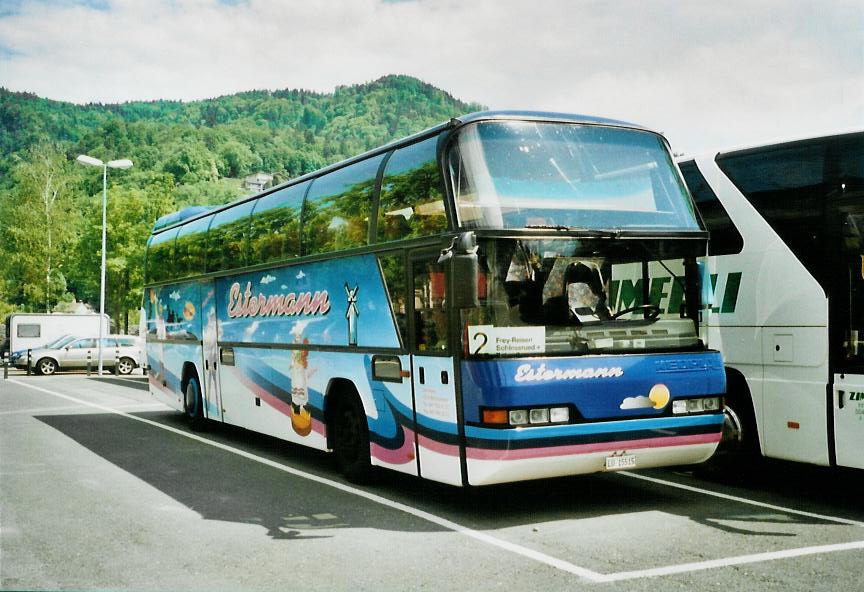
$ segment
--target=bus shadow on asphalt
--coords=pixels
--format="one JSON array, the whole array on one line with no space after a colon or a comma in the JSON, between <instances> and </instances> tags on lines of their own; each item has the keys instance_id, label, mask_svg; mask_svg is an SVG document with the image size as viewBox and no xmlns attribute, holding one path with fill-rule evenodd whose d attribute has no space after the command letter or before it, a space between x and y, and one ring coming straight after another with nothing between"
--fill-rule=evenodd
<instances>
[{"instance_id":1,"label":"bus shadow on asphalt","mask_svg":"<svg viewBox=\"0 0 864 592\"><path fill-rule=\"evenodd\" d=\"M296 539L331 536L336 528L369 528L430 533L444 528L401 511L381 510L377 503L273 468L218 448L114 414L43 415L37 418L119 468L135 476L207 519L261 525L273 539ZM456 488L389 471L378 470L371 485L361 488L396 502L402 503L477 530L490 530L568 520L582 520L614 515L662 511L706 526L735 534L788 537L792 534L770 530L770 524L827 524L822 520L792 514L770 515L761 509L612 474L602 474L522 482L476 488ZM197 433L205 438L329 480L345 483L325 453L231 426L210 423L206 431ZM134 414L139 417L185 431L189 431L181 413L167 411ZM735 526L723 523L734 518ZM752 522L752 530L742 526Z\"/></svg>"},{"instance_id":2,"label":"bus shadow on asphalt","mask_svg":"<svg viewBox=\"0 0 864 592\"><path fill-rule=\"evenodd\" d=\"M440 527L401 512L371 512L374 503L360 498L350 497L326 485L306 480L220 449L114 414L43 415L37 418L117 467L133 475L207 519L259 525L274 539L306 539L332 536L338 528L375 528L402 531L441 531ZM176 427L184 425L176 413L170 412L136 414L149 420ZM284 446L278 452L275 439L272 446L251 452L286 462ZM319 452L317 462L324 460Z\"/></svg>"}]
</instances>

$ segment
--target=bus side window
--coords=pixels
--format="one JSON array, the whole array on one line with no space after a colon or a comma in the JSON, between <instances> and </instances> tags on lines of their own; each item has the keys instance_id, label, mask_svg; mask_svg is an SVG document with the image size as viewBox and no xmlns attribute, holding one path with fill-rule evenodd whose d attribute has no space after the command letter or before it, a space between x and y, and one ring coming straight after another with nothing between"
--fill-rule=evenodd
<instances>
[{"instance_id":1,"label":"bus side window","mask_svg":"<svg viewBox=\"0 0 864 592\"><path fill-rule=\"evenodd\" d=\"M723 255L740 253L743 248L743 238L715 193L699 170L694 160L679 163L680 169L702 217L710 236L708 251L709 255Z\"/></svg>"},{"instance_id":2,"label":"bus side window","mask_svg":"<svg viewBox=\"0 0 864 592\"><path fill-rule=\"evenodd\" d=\"M207 239L207 271L220 271L246 266L246 256L247 236L249 232L250 216L255 204L254 200L241 203L219 212L215 216L208 232Z\"/></svg>"},{"instance_id":3,"label":"bus side window","mask_svg":"<svg viewBox=\"0 0 864 592\"><path fill-rule=\"evenodd\" d=\"M314 180L304 203L302 235L304 254L323 253L365 245L368 241L369 220L371 213L371 205L379 166L384 155L379 155L331 172Z\"/></svg>"},{"instance_id":4,"label":"bus side window","mask_svg":"<svg viewBox=\"0 0 864 592\"><path fill-rule=\"evenodd\" d=\"M185 277L204 273L206 266L206 251L207 229L214 216L208 216L193 221L180 227L175 246L175 271L172 277Z\"/></svg>"},{"instance_id":5,"label":"bus side window","mask_svg":"<svg viewBox=\"0 0 864 592\"><path fill-rule=\"evenodd\" d=\"M252 213L252 222L250 232L250 264L258 264L300 256L300 216L303 199L310 182L306 182L285 188L260 198Z\"/></svg>"},{"instance_id":6,"label":"bus side window","mask_svg":"<svg viewBox=\"0 0 864 592\"><path fill-rule=\"evenodd\" d=\"M395 151L387 163L382 184L377 216L377 242L383 242L421 236L431 236L447 230L442 188L442 182L436 157L437 136Z\"/></svg>"},{"instance_id":7,"label":"bus side window","mask_svg":"<svg viewBox=\"0 0 864 592\"><path fill-rule=\"evenodd\" d=\"M826 158L829 148L823 139L818 140L728 153L717 156L715 160L718 166L806 267L813 277L825 287L830 281L822 250L813 247L826 241L824 217L826 199L833 189L826 173Z\"/></svg>"},{"instance_id":8,"label":"bus side window","mask_svg":"<svg viewBox=\"0 0 864 592\"><path fill-rule=\"evenodd\" d=\"M404 257L400 254L383 254L378 256L378 260L388 295L392 313L395 319L400 336L400 341L404 342L407 335L407 293L406 276Z\"/></svg>"},{"instance_id":9,"label":"bus side window","mask_svg":"<svg viewBox=\"0 0 864 592\"><path fill-rule=\"evenodd\" d=\"M425 261L418 261L413 264L414 310L415 321L414 342L416 351L425 352L435 351L442 352L447 350L447 318L444 303L446 291L445 276L442 265Z\"/></svg>"},{"instance_id":10,"label":"bus side window","mask_svg":"<svg viewBox=\"0 0 864 592\"><path fill-rule=\"evenodd\" d=\"M147 270L148 282L158 282L170 279L174 276L174 245L179 229L178 227L153 236L147 253Z\"/></svg>"}]
</instances>

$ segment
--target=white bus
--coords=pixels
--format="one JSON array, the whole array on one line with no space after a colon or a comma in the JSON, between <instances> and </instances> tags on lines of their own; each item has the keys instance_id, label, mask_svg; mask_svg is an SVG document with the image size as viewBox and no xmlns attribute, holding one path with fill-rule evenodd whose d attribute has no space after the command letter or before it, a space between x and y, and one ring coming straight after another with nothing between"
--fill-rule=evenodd
<instances>
[{"instance_id":1,"label":"white bus","mask_svg":"<svg viewBox=\"0 0 864 592\"><path fill-rule=\"evenodd\" d=\"M710 232L708 267L714 294L712 306L706 310L707 343L723 352L727 374L727 421L742 453L760 451L765 457L864 469L864 131L827 136L679 159L679 165Z\"/></svg>"}]
</instances>

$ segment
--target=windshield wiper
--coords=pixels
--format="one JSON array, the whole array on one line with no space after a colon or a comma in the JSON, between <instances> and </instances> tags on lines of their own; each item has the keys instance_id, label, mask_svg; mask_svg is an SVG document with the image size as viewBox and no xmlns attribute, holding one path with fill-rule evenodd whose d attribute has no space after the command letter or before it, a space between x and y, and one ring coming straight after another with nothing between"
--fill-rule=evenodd
<instances>
[{"instance_id":1,"label":"windshield wiper","mask_svg":"<svg viewBox=\"0 0 864 592\"><path fill-rule=\"evenodd\" d=\"M621 230L601 230L582 227L561 225L552 225L530 224L523 227L526 229L530 229L551 230L562 231L579 232L594 237L600 237L619 238L621 234Z\"/></svg>"}]
</instances>

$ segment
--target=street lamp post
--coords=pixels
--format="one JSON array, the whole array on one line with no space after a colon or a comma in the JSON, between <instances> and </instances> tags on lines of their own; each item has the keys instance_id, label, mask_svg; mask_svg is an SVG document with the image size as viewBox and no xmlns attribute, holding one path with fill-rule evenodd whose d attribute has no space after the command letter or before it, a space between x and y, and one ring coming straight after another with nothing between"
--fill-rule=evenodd
<instances>
[{"instance_id":1,"label":"street lamp post","mask_svg":"<svg viewBox=\"0 0 864 592\"><path fill-rule=\"evenodd\" d=\"M101 236L101 261L99 331L98 352L98 376L102 376L103 370L103 344L105 332L104 327L105 289L106 261L107 183L107 168L127 169L133 166L132 161L127 159L113 160L106 163L99 159L86 155L79 155L76 160L85 165L102 167L103 171L102 229Z\"/></svg>"}]
</instances>

